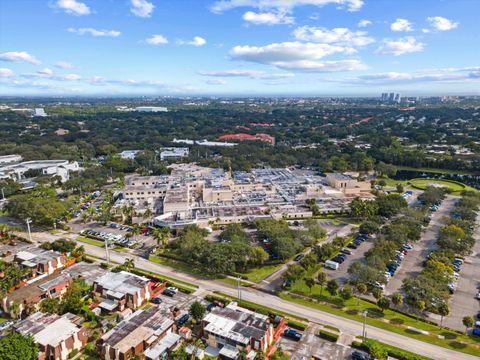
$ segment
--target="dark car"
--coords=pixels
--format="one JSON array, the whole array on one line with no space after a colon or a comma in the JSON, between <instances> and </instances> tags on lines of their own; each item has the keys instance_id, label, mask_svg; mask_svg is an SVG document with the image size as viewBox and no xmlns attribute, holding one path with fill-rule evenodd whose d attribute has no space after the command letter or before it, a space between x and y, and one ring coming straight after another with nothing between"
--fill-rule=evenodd
<instances>
[{"instance_id":1,"label":"dark car","mask_svg":"<svg viewBox=\"0 0 480 360\"><path fill-rule=\"evenodd\" d=\"M366 354L362 352L358 351L354 351L351 356L351 359L356 360L370 360L370 357Z\"/></svg>"},{"instance_id":2,"label":"dark car","mask_svg":"<svg viewBox=\"0 0 480 360\"><path fill-rule=\"evenodd\" d=\"M155 304L161 304L163 301L161 298L157 297L154 298L150 301Z\"/></svg>"},{"instance_id":3,"label":"dark car","mask_svg":"<svg viewBox=\"0 0 480 360\"><path fill-rule=\"evenodd\" d=\"M206 310L210 312L213 308L217 306L216 304L212 303L211 303L207 305Z\"/></svg>"},{"instance_id":4,"label":"dark car","mask_svg":"<svg viewBox=\"0 0 480 360\"><path fill-rule=\"evenodd\" d=\"M284 331L283 336L290 339L291 339L295 341L299 341L301 339L302 335L301 333L293 329L288 328Z\"/></svg>"},{"instance_id":5,"label":"dark car","mask_svg":"<svg viewBox=\"0 0 480 360\"><path fill-rule=\"evenodd\" d=\"M294 259L294 261L298 262L302 260L305 256L304 254L301 254L297 255Z\"/></svg>"},{"instance_id":6,"label":"dark car","mask_svg":"<svg viewBox=\"0 0 480 360\"><path fill-rule=\"evenodd\" d=\"M176 294L174 291L167 289L165 290L164 290L162 294L167 296L172 297Z\"/></svg>"},{"instance_id":7,"label":"dark car","mask_svg":"<svg viewBox=\"0 0 480 360\"><path fill-rule=\"evenodd\" d=\"M189 314L186 314L182 315L179 319L178 318L176 322L178 326L182 326L189 320L190 316Z\"/></svg>"},{"instance_id":8,"label":"dark car","mask_svg":"<svg viewBox=\"0 0 480 360\"><path fill-rule=\"evenodd\" d=\"M356 244L352 242L353 243L350 243L346 246L351 249L356 249L358 248L357 244Z\"/></svg>"},{"instance_id":9,"label":"dark car","mask_svg":"<svg viewBox=\"0 0 480 360\"><path fill-rule=\"evenodd\" d=\"M342 249L341 252L342 254L351 255L352 253L353 252L347 249Z\"/></svg>"}]
</instances>

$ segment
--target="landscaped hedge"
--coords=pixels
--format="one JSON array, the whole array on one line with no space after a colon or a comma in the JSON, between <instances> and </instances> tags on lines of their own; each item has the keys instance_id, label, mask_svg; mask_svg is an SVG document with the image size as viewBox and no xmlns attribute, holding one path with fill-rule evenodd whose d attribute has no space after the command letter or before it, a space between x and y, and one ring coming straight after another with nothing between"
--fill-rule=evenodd
<instances>
[{"instance_id":1,"label":"landscaped hedge","mask_svg":"<svg viewBox=\"0 0 480 360\"><path fill-rule=\"evenodd\" d=\"M326 330L321 330L323 329L319 330L318 335L321 338L331 342L336 342L338 339L339 338L339 334L334 333Z\"/></svg>"},{"instance_id":2,"label":"landscaped hedge","mask_svg":"<svg viewBox=\"0 0 480 360\"><path fill-rule=\"evenodd\" d=\"M372 339L368 339L368 343L355 341L352 342L352 347L357 348L370 353L370 349L367 343L374 344L379 347L385 349L389 356L393 357L399 360L431 360L433 359L417 354L395 347L386 344Z\"/></svg>"},{"instance_id":3,"label":"landscaped hedge","mask_svg":"<svg viewBox=\"0 0 480 360\"><path fill-rule=\"evenodd\" d=\"M308 325L297 321L291 320L287 320L286 323L288 327L296 329L302 331L306 330L306 329Z\"/></svg>"}]
</instances>

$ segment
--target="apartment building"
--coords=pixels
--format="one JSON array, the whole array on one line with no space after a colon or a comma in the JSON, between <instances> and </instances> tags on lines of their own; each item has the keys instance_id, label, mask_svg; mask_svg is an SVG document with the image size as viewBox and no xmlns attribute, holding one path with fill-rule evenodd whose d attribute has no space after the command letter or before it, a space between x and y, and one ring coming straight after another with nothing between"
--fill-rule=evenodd
<instances>
[{"instance_id":1,"label":"apartment building","mask_svg":"<svg viewBox=\"0 0 480 360\"><path fill-rule=\"evenodd\" d=\"M356 194L370 192L371 190L371 183L367 181L359 181L351 177L351 176L340 173L328 173L326 176L327 183L332 187L341 191L346 194Z\"/></svg>"},{"instance_id":2,"label":"apartment building","mask_svg":"<svg viewBox=\"0 0 480 360\"><path fill-rule=\"evenodd\" d=\"M219 349L219 357L227 359L236 359L241 350L249 351L260 351L267 353L274 340L274 327L270 322L268 316L260 314L238 306L236 302L232 302L224 308L216 307L202 319L203 337L208 345Z\"/></svg>"},{"instance_id":3,"label":"apartment building","mask_svg":"<svg viewBox=\"0 0 480 360\"><path fill-rule=\"evenodd\" d=\"M25 319L16 323L14 327L15 331L25 336L32 336L34 341L39 346L39 351L38 360L65 360L70 358L69 355L73 350L82 351L88 340L88 335L85 327L79 325L80 319L75 315L68 313L61 316L56 314L45 314L40 312L36 312Z\"/></svg>"},{"instance_id":4,"label":"apartment building","mask_svg":"<svg viewBox=\"0 0 480 360\"><path fill-rule=\"evenodd\" d=\"M14 256L14 261L20 265L31 269L33 277L44 274L49 275L65 267L67 263L67 259L66 255L52 250L46 250L35 247L30 248L19 252Z\"/></svg>"},{"instance_id":5,"label":"apartment building","mask_svg":"<svg viewBox=\"0 0 480 360\"><path fill-rule=\"evenodd\" d=\"M126 360L136 356L142 356L146 350L152 347L159 341L164 338L175 329L173 315L168 309L160 307L152 307L146 310L139 310L134 313L121 322L114 328L103 335L99 341L100 352L103 359L108 360Z\"/></svg>"},{"instance_id":6,"label":"apartment building","mask_svg":"<svg viewBox=\"0 0 480 360\"><path fill-rule=\"evenodd\" d=\"M93 295L97 298L102 300L99 304L100 308L107 312L116 311L123 311L126 307L134 310L141 306L151 298L150 279L143 277L124 271L116 273L112 272L108 272L96 279L93 284Z\"/></svg>"}]
</instances>

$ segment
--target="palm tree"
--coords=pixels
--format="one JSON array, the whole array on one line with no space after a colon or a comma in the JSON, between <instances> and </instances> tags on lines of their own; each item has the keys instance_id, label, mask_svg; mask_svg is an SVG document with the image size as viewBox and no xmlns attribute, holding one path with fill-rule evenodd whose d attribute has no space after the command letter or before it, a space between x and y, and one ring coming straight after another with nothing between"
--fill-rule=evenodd
<instances>
[{"instance_id":1,"label":"palm tree","mask_svg":"<svg viewBox=\"0 0 480 360\"><path fill-rule=\"evenodd\" d=\"M77 247L73 250L72 255L74 258L78 259L83 257L85 253L85 249L83 245Z\"/></svg>"},{"instance_id":2,"label":"palm tree","mask_svg":"<svg viewBox=\"0 0 480 360\"><path fill-rule=\"evenodd\" d=\"M125 270L129 271L134 269L135 267L134 259L132 258L128 259L125 259L123 266Z\"/></svg>"},{"instance_id":3,"label":"palm tree","mask_svg":"<svg viewBox=\"0 0 480 360\"><path fill-rule=\"evenodd\" d=\"M13 301L10 306L10 314L12 317L13 318L17 319L19 317L20 313L20 308L19 304L14 301Z\"/></svg>"},{"instance_id":4,"label":"palm tree","mask_svg":"<svg viewBox=\"0 0 480 360\"><path fill-rule=\"evenodd\" d=\"M157 241L157 245L160 245L165 246L170 238L171 235L169 229L167 228L155 228L153 231L153 236L156 241Z\"/></svg>"},{"instance_id":5,"label":"palm tree","mask_svg":"<svg viewBox=\"0 0 480 360\"><path fill-rule=\"evenodd\" d=\"M135 225L136 226L133 226L131 233L132 234L132 238L135 240L136 240L135 236L140 234L140 230L139 226Z\"/></svg>"}]
</instances>

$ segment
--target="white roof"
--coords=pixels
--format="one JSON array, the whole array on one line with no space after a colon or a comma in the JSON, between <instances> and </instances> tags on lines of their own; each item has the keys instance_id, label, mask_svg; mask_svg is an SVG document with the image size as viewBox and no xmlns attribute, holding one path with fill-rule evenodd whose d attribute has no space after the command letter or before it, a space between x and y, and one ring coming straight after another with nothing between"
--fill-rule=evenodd
<instances>
[{"instance_id":1,"label":"white roof","mask_svg":"<svg viewBox=\"0 0 480 360\"><path fill-rule=\"evenodd\" d=\"M70 321L64 317L61 317L54 322L50 324L41 331L34 335L34 341L42 345L50 345L55 346L78 332L77 326Z\"/></svg>"},{"instance_id":2,"label":"white roof","mask_svg":"<svg viewBox=\"0 0 480 360\"><path fill-rule=\"evenodd\" d=\"M169 349L177 343L181 339L180 335L173 333L170 332L163 338L153 347L149 349L145 352L145 356L146 356L151 359L157 359L168 349Z\"/></svg>"}]
</instances>

